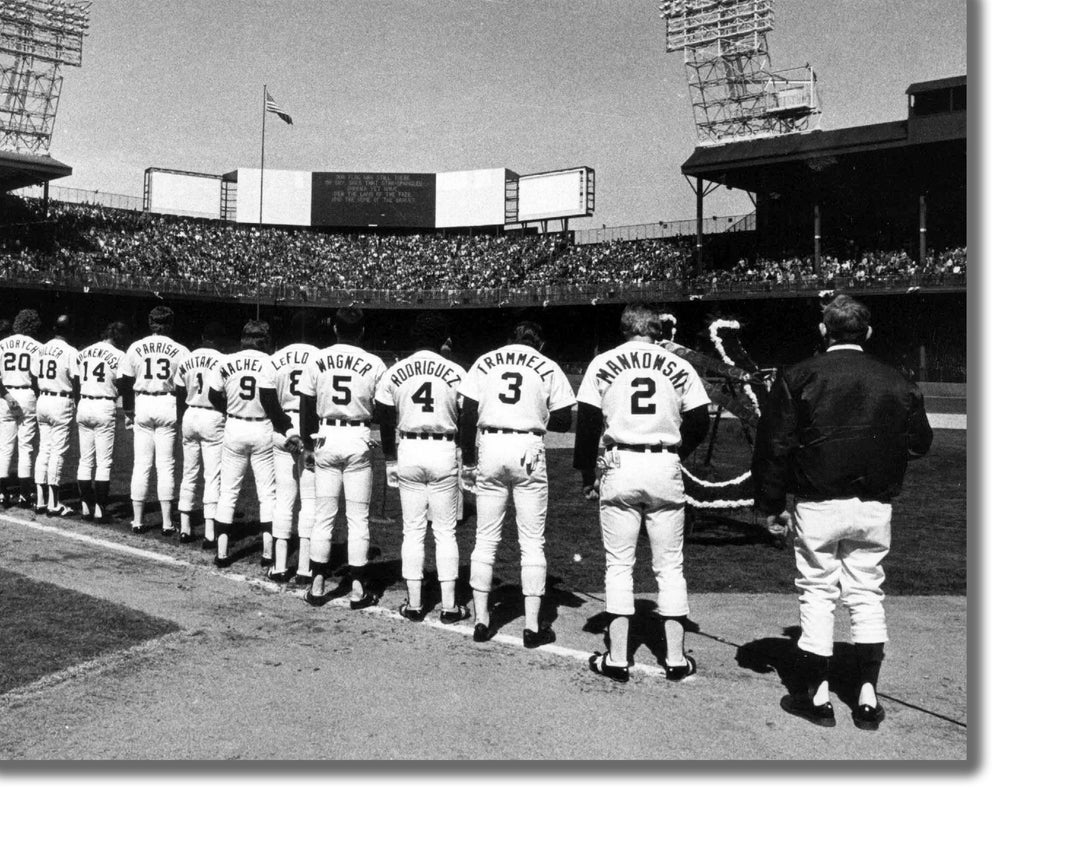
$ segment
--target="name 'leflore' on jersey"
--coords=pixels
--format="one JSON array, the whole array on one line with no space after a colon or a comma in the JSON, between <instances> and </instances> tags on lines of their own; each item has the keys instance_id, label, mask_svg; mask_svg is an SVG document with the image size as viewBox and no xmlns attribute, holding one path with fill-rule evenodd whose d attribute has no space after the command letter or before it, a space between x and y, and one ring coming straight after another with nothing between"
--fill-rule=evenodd
<instances>
[{"instance_id":1,"label":"name 'leflore' on jersey","mask_svg":"<svg viewBox=\"0 0 1080 849\"><path fill-rule=\"evenodd\" d=\"M464 377L464 370L434 351L422 350L389 367L379 383L375 398L378 403L397 409L397 427L401 432L423 433L456 434L458 417L458 389Z\"/></svg>"},{"instance_id":2,"label":"name 'leflore' on jersey","mask_svg":"<svg viewBox=\"0 0 1080 849\"><path fill-rule=\"evenodd\" d=\"M0 340L0 379L6 388L31 388L31 378L37 377L41 345L37 340L22 334L14 334Z\"/></svg>"},{"instance_id":3,"label":"name 'leflore' on jersey","mask_svg":"<svg viewBox=\"0 0 1080 849\"><path fill-rule=\"evenodd\" d=\"M315 399L316 412L320 419L339 419L355 421L370 421L373 415L375 388L387 368L380 358L356 346L338 343L321 351L309 361L299 381L298 393Z\"/></svg>"},{"instance_id":4,"label":"name 'leflore' on jersey","mask_svg":"<svg viewBox=\"0 0 1080 849\"><path fill-rule=\"evenodd\" d=\"M552 360L530 346L518 344L510 344L480 357L470 369L459 390L462 395L477 401L479 414L478 423L481 428L501 428L514 430L546 432L551 411L570 406L574 403L573 391L562 369Z\"/></svg>"},{"instance_id":5,"label":"name 'leflore' on jersey","mask_svg":"<svg viewBox=\"0 0 1080 849\"><path fill-rule=\"evenodd\" d=\"M124 353L107 339L92 344L79 351L77 371L81 384L81 394L85 397L115 399L117 392L115 383Z\"/></svg>"},{"instance_id":6,"label":"name 'leflore' on jersey","mask_svg":"<svg viewBox=\"0 0 1080 849\"><path fill-rule=\"evenodd\" d=\"M709 403L709 398L699 375L687 361L650 342L629 341L595 358L587 368L577 398L578 402L602 409L605 425L603 444L657 445L680 446L682 413Z\"/></svg>"},{"instance_id":7,"label":"name 'leflore' on jersey","mask_svg":"<svg viewBox=\"0 0 1080 849\"><path fill-rule=\"evenodd\" d=\"M179 363L174 380L174 386L185 389L187 406L206 408L210 407L209 392L212 388L221 389L220 367L222 354L213 349L200 347L194 350Z\"/></svg>"},{"instance_id":8,"label":"name 'leflore' on jersey","mask_svg":"<svg viewBox=\"0 0 1080 849\"><path fill-rule=\"evenodd\" d=\"M246 349L222 357L219 370L221 384L220 389L226 397L226 409L229 416L248 419L266 419L267 415L259 396L259 383L262 372L269 360L269 355L262 351Z\"/></svg>"},{"instance_id":9,"label":"name 'leflore' on jersey","mask_svg":"<svg viewBox=\"0 0 1080 849\"><path fill-rule=\"evenodd\" d=\"M38 367L38 384L41 391L70 393L73 389L73 379L78 379L78 351L64 340L56 338L42 346Z\"/></svg>"},{"instance_id":10,"label":"name 'leflore' on jersey","mask_svg":"<svg viewBox=\"0 0 1080 849\"><path fill-rule=\"evenodd\" d=\"M271 355L261 377L260 388L273 389L276 393L283 410L288 413L298 412L300 404L299 397L300 381L306 366L319 352L317 347L304 343L293 343L282 348Z\"/></svg>"},{"instance_id":11,"label":"name 'leflore' on jersey","mask_svg":"<svg viewBox=\"0 0 1080 849\"><path fill-rule=\"evenodd\" d=\"M171 394L174 390L175 376L180 364L190 353L189 349L166 336L159 334L152 334L130 345L121 363L120 376L133 378L135 393L154 394Z\"/></svg>"}]
</instances>

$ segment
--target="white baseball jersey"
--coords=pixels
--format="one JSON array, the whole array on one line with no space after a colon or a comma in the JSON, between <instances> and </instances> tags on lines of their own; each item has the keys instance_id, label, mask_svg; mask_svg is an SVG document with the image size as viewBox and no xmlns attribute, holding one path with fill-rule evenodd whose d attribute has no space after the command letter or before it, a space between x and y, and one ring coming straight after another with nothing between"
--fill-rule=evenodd
<instances>
[{"instance_id":1,"label":"white baseball jersey","mask_svg":"<svg viewBox=\"0 0 1080 849\"><path fill-rule=\"evenodd\" d=\"M42 347L39 342L28 336L21 334L14 334L0 340L0 379L6 388L30 388L31 376L36 377L38 373L40 351Z\"/></svg>"},{"instance_id":2,"label":"white baseball jersey","mask_svg":"<svg viewBox=\"0 0 1080 849\"><path fill-rule=\"evenodd\" d=\"M130 345L121 362L120 376L134 378L134 388L137 393L158 394L173 394L175 375L180 364L190 353L189 349L166 336L158 334L152 334Z\"/></svg>"},{"instance_id":3,"label":"white baseball jersey","mask_svg":"<svg viewBox=\"0 0 1080 849\"><path fill-rule=\"evenodd\" d=\"M262 351L247 349L222 357L219 370L220 389L225 394L228 414L236 418L266 419L267 415L259 397L258 385L261 373L270 356Z\"/></svg>"},{"instance_id":4,"label":"white baseball jersey","mask_svg":"<svg viewBox=\"0 0 1080 849\"><path fill-rule=\"evenodd\" d=\"M81 392L84 397L116 399L117 392L115 383L124 353L107 339L90 345L78 352L78 373L81 383Z\"/></svg>"},{"instance_id":5,"label":"white baseball jersey","mask_svg":"<svg viewBox=\"0 0 1080 849\"><path fill-rule=\"evenodd\" d=\"M64 339L55 338L42 347L40 354L38 373L39 390L57 393L71 393L73 389L73 379L79 379L78 351Z\"/></svg>"},{"instance_id":6,"label":"white baseball jersey","mask_svg":"<svg viewBox=\"0 0 1080 849\"><path fill-rule=\"evenodd\" d=\"M304 369L313 356L319 354L319 349L314 346L303 343L295 343L284 347L271 355L260 376L259 388L275 389L283 410L290 413L299 411L300 404L298 390Z\"/></svg>"},{"instance_id":7,"label":"white baseball jersey","mask_svg":"<svg viewBox=\"0 0 1080 849\"><path fill-rule=\"evenodd\" d=\"M322 419L337 419L370 421L373 414L375 389L386 368L382 360L358 347L341 343L337 343L319 352L308 361L298 385L298 394L315 398L317 415Z\"/></svg>"},{"instance_id":8,"label":"white baseball jersey","mask_svg":"<svg viewBox=\"0 0 1080 849\"><path fill-rule=\"evenodd\" d=\"M458 415L458 389L464 377L464 372L459 366L435 352L423 350L411 355L388 369L379 382L375 397L376 402L397 409L397 427L402 432L456 434Z\"/></svg>"},{"instance_id":9,"label":"white baseball jersey","mask_svg":"<svg viewBox=\"0 0 1080 849\"><path fill-rule=\"evenodd\" d=\"M708 404L709 398L700 378L692 366L682 358L650 342L629 341L595 358L587 368L576 400L602 410L605 423L602 444L657 445L677 447L681 444L680 426L683 412Z\"/></svg>"},{"instance_id":10,"label":"white baseball jersey","mask_svg":"<svg viewBox=\"0 0 1080 849\"><path fill-rule=\"evenodd\" d=\"M482 356L473 365L459 387L460 394L479 402L479 427L545 432L551 411L574 405L573 389L563 371L555 362L530 346L510 344Z\"/></svg>"},{"instance_id":11,"label":"white baseball jersey","mask_svg":"<svg viewBox=\"0 0 1080 849\"><path fill-rule=\"evenodd\" d=\"M174 379L174 385L179 388L184 388L186 392L186 402L188 406L201 407L211 407L209 396L210 389L215 388L221 391L221 355L218 351L208 348L197 348L179 363Z\"/></svg>"}]
</instances>

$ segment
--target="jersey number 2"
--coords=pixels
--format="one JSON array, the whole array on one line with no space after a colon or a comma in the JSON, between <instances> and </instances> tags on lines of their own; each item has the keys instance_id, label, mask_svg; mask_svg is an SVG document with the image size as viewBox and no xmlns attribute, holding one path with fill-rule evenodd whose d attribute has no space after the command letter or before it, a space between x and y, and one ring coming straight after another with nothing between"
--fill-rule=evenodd
<instances>
[{"instance_id":1,"label":"jersey number 2","mask_svg":"<svg viewBox=\"0 0 1080 849\"><path fill-rule=\"evenodd\" d=\"M422 384L416 392L411 396L411 400L418 405L421 411L427 413L433 413L435 408L432 387L432 383L429 381Z\"/></svg>"},{"instance_id":2,"label":"jersey number 2","mask_svg":"<svg viewBox=\"0 0 1080 849\"><path fill-rule=\"evenodd\" d=\"M644 377L639 377L630 382L635 391L632 393L630 406L632 414L640 415L655 414L657 405L651 400L655 394L656 388L655 382L652 378Z\"/></svg>"}]
</instances>

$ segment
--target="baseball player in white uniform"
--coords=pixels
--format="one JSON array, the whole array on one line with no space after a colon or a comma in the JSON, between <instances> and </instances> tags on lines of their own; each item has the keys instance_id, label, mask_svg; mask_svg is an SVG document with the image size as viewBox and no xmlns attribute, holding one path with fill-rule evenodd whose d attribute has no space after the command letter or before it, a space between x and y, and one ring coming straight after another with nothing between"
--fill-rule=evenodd
<instances>
[{"instance_id":1,"label":"baseball player in white uniform","mask_svg":"<svg viewBox=\"0 0 1080 849\"><path fill-rule=\"evenodd\" d=\"M226 414L222 446L221 475L221 491L216 513L217 551L214 564L221 569L230 565L228 558L229 535L243 479L249 464L255 478L262 535L261 566L265 569L272 565L273 543L271 532L275 495L273 451L273 434L275 429L288 430L289 422L278 405L273 411L266 408L259 390L259 381L268 362L271 342L269 326L266 321L252 320L244 325L240 351L221 357L218 382L208 392L211 403Z\"/></svg>"},{"instance_id":2,"label":"baseball player in white uniform","mask_svg":"<svg viewBox=\"0 0 1080 849\"><path fill-rule=\"evenodd\" d=\"M215 519L220 490L222 443L226 416L211 404L208 394L211 388L220 384L220 355L217 342L224 334L224 329L213 321L204 328L200 345L179 363L174 380L179 406L182 410L181 435L183 458L183 470L178 498L180 521L179 539L182 544L193 541L192 517L200 472L203 480L204 550L216 547Z\"/></svg>"},{"instance_id":3,"label":"baseball player in white uniform","mask_svg":"<svg viewBox=\"0 0 1080 849\"><path fill-rule=\"evenodd\" d=\"M461 424L463 475L467 485L475 483L477 518L476 542L470 559L475 621L474 640L482 643L490 638L489 601L497 546L500 542L508 497L513 495L521 556L521 581L525 607L524 646L531 649L556 640L551 626L539 623L540 604L545 591L547 567L544 536L548 503L548 486L543 434L571 430L574 393L561 367L541 352L543 341L539 325L524 321L516 326L508 344L477 359L458 389L463 398Z\"/></svg>"},{"instance_id":4,"label":"baseball player in white uniform","mask_svg":"<svg viewBox=\"0 0 1080 849\"><path fill-rule=\"evenodd\" d=\"M445 321L435 313L420 313L411 331L417 352L390 367L379 382L375 396L389 488L399 488L402 508L403 538L401 551L402 575L407 585L407 600L398 610L409 621L423 620L422 591L425 539L429 516L433 528L437 576L440 583L442 607L440 621L447 625L469 618L468 609L456 603L459 554L456 537L459 495L458 488L457 425L459 416L458 389L465 371L436 351L448 337Z\"/></svg>"},{"instance_id":5,"label":"baseball player in white uniform","mask_svg":"<svg viewBox=\"0 0 1080 849\"><path fill-rule=\"evenodd\" d=\"M108 518L103 508L107 507L115 439L117 398L116 382L128 335L127 326L121 322L113 322L108 325L101 341L91 344L79 352L77 364L80 381L81 394L76 413L80 452L77 476L83 518L103 522Z\"/></svg>"},{"instance_id":6,"label":"baseball player in white uniform","mask_svg":"<svg viewBox=\"0 0 1080 849\"><path fill-rule=\"evenodd\" d=\"M72 329L69 316L61 315L55 321L55 337L41 348L39 360L37 416L40 435L39 449L35 464L35 482L37 486L37 498L36 513L64 517L75 512L59 502L59 488L65 457L70 445L76 407L80 394L80 383L78 367L78 352L67 340Z\"/></svg>"},{"instance_id":7,"label":"baseball player in white uniform","mask_svg":"<svg viewBox=\"0 0 1080 849\"><path fill-rule=\"evenodd\" d=\"M37 378L41 345L35 337L41 330L41 320L36 310L24 309L17 314L12 325L12 333L0 340L0 380L5 388L4 403L0 403L0 501L6 506L15 503L15 497L9 493L12 465L17 462L16 468L19 487L18 503L27 509L34 506L33 462L35 445L38 435L36 411L37 399Z\"/></svg>"},{"instance_id":8,"label":"baseball player in white uniform","mask_svg":"<svg viewBox=\"0 0 1080 849\"><path fill-rule=\"evenodd\" d=\"M311 539L311 565L313 581L305 597L309 604L320 606L328 600L325 584L333 527L340 495L344 489L346 510L348 562L353 576L368 561L370 496L372 487L370 423L374 413L374 398L376 386L386 369L383 361L360 347L364 329L363 312L356 307L338 309L332 323L337 341L309 361L300 379L297 391L301 397L301 436L303 440L305 465L313 470L316 495L314 524ZM376 604L379 597L363 589L362 581L354 580L350 602L351 609L360 609Z\"/></svg>"},{"instance_id":9,"label":"baseball player in white uniform","mask_svg":"<svg viewBox=\"0 0 1080 849\"><path fill-rule=\"evenodd\" d=\"M684 619L689 613L686 583L683 573L684 492L681 462L707 435L709 424L709 399L699 375L687 361L653 343L662 330L659 315L653 308L638 304L625 307L620 321L625 343L596 357L587 368L579 392L574 467L580 470L586 493L594 487L597 468L601 473L599 488L600 519L606 555L605 596L609 616L607 653L593 655L588 664L594 672L624 683L629 678L628 640L630 619L635 609L633 575L638 537L644 520L652 553L652 567L658 583L658 610L664 621L667 654L663 663L668 680L680 680L696 672L696 662L684 651ZM604 454L596 463L601 442Z\"/></svg>"},{"instance_id":10,"label":"baseball player in white uniform","mask_svg":"<svg viewBox=\"0 0 1080 849\"><path fill-rule=\"evenodd\" d=\"M289 543L296 529L299 545L296 579L300 585L311 585L311 534L314 521L315 499L314 472L307 469L302 460L288 444L288 436L299 434L300 408L299 383L306 365L320 350L304 340L310 336L306 313L300 312L294 315L291 328L293 342L283 347L270 357L261 374L259 384L260 392L268 391L276 397L280 406L289 419L289 429L285 435L275 431L273 451L276 490L272 529L274 541L274 564L266 577L279 583L287 582L291 576L287 566Z\"/></svg>"},{"instance_id":11,"label":"baseball player in white uniform","mask_svg":"<svg viewBox=\"0 0 1080 849\"><path fill-rule=\"evenodd\" d=\"M149 315L150 335L133 343L126 352L120 367L121 394L127 424L134 427L134 458L131 483L131 497L133 509L132 532L142 533L151 466L156 467L157 493L161 508L163 537L175 534L172 513L175 484L175 467L174 454L177 430L178 412L175 391L175 376L180 363L191 353L186 347L170 338L174 313L169 307L159 306L152 309Z\"/></svg>"}]
</instances>

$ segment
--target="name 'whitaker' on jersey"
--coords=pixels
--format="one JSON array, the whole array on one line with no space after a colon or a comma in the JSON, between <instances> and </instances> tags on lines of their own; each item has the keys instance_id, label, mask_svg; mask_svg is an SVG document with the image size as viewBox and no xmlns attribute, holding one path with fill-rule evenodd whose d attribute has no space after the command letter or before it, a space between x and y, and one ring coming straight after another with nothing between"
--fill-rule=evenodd
<instances>
[{"instance_id":1,"label":"name 'whitaker' on jersey","mask_svg":"<svg viewBox=\"0 0 1080 849\"><path fill-rule=\"evenodd\" d=\"M493 367L511 365L528 367L537 373L543 380L554 373L549 360L539 353L530 354L522 351L515 351L499 350L483 357L476 361L475 366L481 373L486 375Z\"/></svg>"},{"instance_id":2,"label":"name 'whitaker' on jersey","mask_svg":"<svg viewBox=\"0 0 1080 849\"><path fill-rule=\"evenodd\" d=\"M635 350L618 354L604 361L596 373L596 379L610 384L618 374L628 369L653 369L667 377L675 389L684 389L691 374L684 368L682 363L666 353Z\"/></svg>"}]
</instances>

